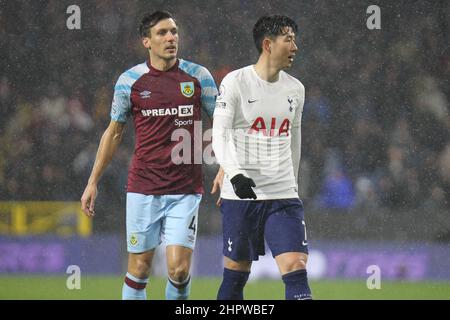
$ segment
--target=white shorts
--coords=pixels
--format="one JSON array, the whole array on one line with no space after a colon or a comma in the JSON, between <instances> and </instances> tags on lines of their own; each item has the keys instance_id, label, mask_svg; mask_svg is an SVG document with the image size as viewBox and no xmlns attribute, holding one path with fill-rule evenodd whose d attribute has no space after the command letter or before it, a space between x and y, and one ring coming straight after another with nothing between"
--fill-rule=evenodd
<instances>
[{"instance_id":1,"label":"white shorts","mask_svg":"<svg viewBox=\"0 0 450 320\"><path fill-rule=\"evenodd\" d=\"M196 239L198 211L202 195L198 194L158 195L146 195L135 193L127 193L126 212L127 248L128 252L135 253L141 253L156 248L164 240L167 245L178 245L194 249Z\"/></svg>"}]
</instances>

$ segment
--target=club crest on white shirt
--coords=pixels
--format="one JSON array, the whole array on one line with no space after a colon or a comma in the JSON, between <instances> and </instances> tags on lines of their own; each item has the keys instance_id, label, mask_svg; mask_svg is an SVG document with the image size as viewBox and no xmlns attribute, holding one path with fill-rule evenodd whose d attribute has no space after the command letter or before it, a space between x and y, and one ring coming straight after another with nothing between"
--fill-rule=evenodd
<instances>
[{"instance_id":1,"label":"club crest on white shirt","mask_svg":"<svg viewBox=\"0 0 450 320\"><path fill-rule=\"evenodd\" d=\"M217 96L216 100L220 100L223 99L224 94L225 92L225 88L223 84L221 84L219 88L218 96Z\"/></svg>"},{"instance_id":2,"label":"club crest on white shirt","mask_svg":"<svg viewBox=\"0 0 450 320\"><path fill-rule=\"evenodd\" d=\"M294 100L293 97L288 96L287 99L287 100L289 104L289 110L291 113L294 109L294 105L293 104Z\"/></svg>"}]
</instances>

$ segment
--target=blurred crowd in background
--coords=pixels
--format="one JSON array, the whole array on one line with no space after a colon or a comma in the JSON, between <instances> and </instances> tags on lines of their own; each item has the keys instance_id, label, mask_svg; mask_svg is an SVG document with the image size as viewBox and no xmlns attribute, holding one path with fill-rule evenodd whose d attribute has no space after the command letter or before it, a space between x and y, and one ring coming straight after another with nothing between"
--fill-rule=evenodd
<instances>
[{"instance_id":1,"label":"blurred crowd in background","mask_svg":"<svg viewBox=\"0 0 450 320\"><path fill-rule=\"evenodd\" d=\"M109 115L115 81L122 72L146 59L147 54L141 44L137 29L144 12L167 8L174 14L180 27L180 57L206 66L212 72L218 86L227 72L256 62L257 54L252 38L252 27L260 16L270 13L289 14L299 25L298 43L299 51L293 68L288 72L302 81L307 91L302 124L302 154L300 180L300 194L310 212L333 210L341 212L359 212L372 209L409 210L449 212L450 208L450 121L448 101L450 97L450 67L449 28L450 4L446 1L399 1L381 6L381 30L368 30L366 24L368 2L349 0L336 2L320 1L76 1L81 9L81 30L68 30L66 8L75 1L7 1L0 4L0 200L52 200L79 201L92 167L99 141L110 120ZM98 224L114 231L124 220L124 202L128 165L134 149L133 126L130 120L121 147L102 179L97 206L109 219ZM216 198L208 193L218 167L204 165L206 195L201 207L209 222L204 229L214 229L219 220Z\"/></svg>"}]
</instances>

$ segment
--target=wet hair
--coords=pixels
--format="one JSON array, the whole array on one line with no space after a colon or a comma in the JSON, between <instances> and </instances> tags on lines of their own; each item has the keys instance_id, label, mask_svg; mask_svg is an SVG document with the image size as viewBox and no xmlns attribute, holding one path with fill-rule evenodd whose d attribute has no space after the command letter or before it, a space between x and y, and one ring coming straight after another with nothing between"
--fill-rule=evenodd
<instances>
[{"instance_id":1,"label":"wet hair","mask_svg":"<svg viewBox=\"0 0 450 320\"><path fill-rule=\"evenodd\" d=\"M154 12L145 14L141 21L141 23L139 27L139 30L141 37L148 37L150 33L150 29L158 23L159 21L167 19L172 19L176 22L171 13L167 11L156 11Z\"/></svg>"},{"instance_id":2,"label":"wet hair","mask_svg":"<svg viewBox=\"0 0 450 320\"><path fill-rule=\"evenodd\" d=\"M261 54L262 50L262 42L265 37L274 38L279 35L283 35L286 27L290 27L294 33L297 33L298 27L294 20L286 16L282 15L271 15L261 17L256 23L253 29L253 36L254 42L259 53Z\"/></svg>"}]
</instances>

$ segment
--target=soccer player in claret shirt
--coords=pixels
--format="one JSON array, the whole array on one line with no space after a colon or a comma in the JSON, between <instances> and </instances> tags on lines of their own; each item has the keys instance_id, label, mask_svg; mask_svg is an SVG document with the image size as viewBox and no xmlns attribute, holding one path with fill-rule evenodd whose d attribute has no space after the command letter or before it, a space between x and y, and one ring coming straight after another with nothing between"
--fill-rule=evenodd
<instances>
[{"instance_id":1,"label":"soccer player in claret shirt","mask_svg":"<svg viewBox=\"0 0 450 320\"><path fill-rule=\"evenodd\" d=\"M217 159L224 171L220 208L222 214L224 267L223 280L218 293L218 299L238 300L243 298L243 289L249 277L252 262L265 253L265 241L266 241L279 268L285 287L285 298L291 300L302 300L311 299L311 292L308 284L306 268L308 250L302 201L299 199L297 185L300 159L301 131L301 121L305 92L304 87L301 82L282 70L291 67L297 51L296 36L298 28L295 22L288 17L279 15L273 15L260 18L253 29L253 39L260 54L257 63L231 72L223 80L219 89L214 115L213 132L213 149ZM215 183L221 178L219 173Z\"/></svg>"},{"instance_id":2,"label":"soccer player in claret shirt","mask_svg":"<svg viewBox=\"0 0 450 320\"><path fill-rule=\"evenodd\" d=\"M81 200L83 210L86 215L93 216L98 181L114 154L121 140L125 122L132 116L135 129L135 149L128 176L126 207L127 248L129 253L128 268L123 287L122 299L146 299L146 288L155 248L165 239L167 246L166 252L168 271L168 279L166 290L166 299L188 299L191 281L190 272L191 258L196 239L198 207L203 193L201 164L194 163L194 123L200 121L202 107L211 118L218 90L209 71L204 67L177 57L179 38L177 23L169 12L158 11L143 17L140 27L143 45L149 51L149 60L135 66L121 74L115 86L111 112L111 121L101 139L93 169ZM172 141L172 135L176 129L191 133L191 159L180 164L172 159L172 151L185 141Z\"/></svg>"}]
</instances>

